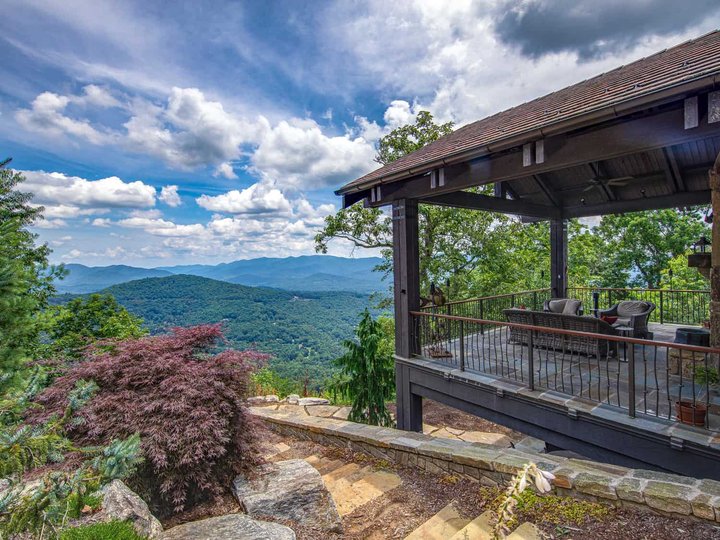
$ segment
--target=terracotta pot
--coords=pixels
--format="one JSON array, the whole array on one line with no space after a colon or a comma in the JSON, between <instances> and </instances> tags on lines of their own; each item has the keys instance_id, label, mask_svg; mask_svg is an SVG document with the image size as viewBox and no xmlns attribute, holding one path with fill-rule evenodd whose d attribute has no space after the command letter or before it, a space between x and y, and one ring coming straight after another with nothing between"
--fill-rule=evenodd
<instances>
[{"instance_id":1,"label":"terracotta pot","mask_svg":"<svg viewBox=\"0 0 720 540\"><path fill-rule=\"evenodd\" d=\"M694 408L692 402L683 400L684 401L675 401L676 409L677 419L686 424L697 426L704 426L707 412L706 405L701 403L695 403Z\"/></svg>"}]
</instances>

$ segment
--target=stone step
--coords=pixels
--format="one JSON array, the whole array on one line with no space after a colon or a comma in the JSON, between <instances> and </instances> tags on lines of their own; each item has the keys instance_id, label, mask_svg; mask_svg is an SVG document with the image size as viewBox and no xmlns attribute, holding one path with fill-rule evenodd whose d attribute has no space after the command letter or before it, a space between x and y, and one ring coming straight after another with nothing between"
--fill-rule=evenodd
<instances>
[{"instance_id":1,"label":"stone step","mask_svg":"<svg viewBox=\"0 0 720 540\"><path fill-rule=\"evenodd\" d=\"M366 475L360 479L348 485L339 485L331 492L339 514L342 516L349 514L358 508L400 485L402 481L398 475L394 473L385 471L377 471Z\"/></svg>"},{"instance_id":2,"label":"stone step","mask_svg":"<svg viewBox=\"0 0 720 540\"><path fill-rule=\"evenodd\" d=\"M361 469L360 465L354 463L350 463L340 467L329 473L322 476L322 478L329 490L339 481L344 479L354 474L358 473Z\"/></svg>"},{"instance_id":3,"label":"stone step","mask_svg":"<svg viewBox=\"0 0 720 540\"><path fill-rule=\"evenodd\" d=\"M265 459L270 459L278 455L291 449L289 445L281 442L273 445L268 449L268 453L264 454Z\"/></svg>"},{"instance_id":4,"label":"stone step","mask_svg":"<svg viewBox=\"0 0 720 540\"><path fill-rule=\"evenodd\" d=\"M542 540L544 536L540 529L530 522L525 522L517 528L509 535L507 536L506 540Z\"/></svg>"},{"instance_id":5,"label":"stone step","mask_svg":"<svg viewBox=\"0 0 720 540\"><path fill-rule=\"evenodd\" d=\"M336 499L336 494L340 493L354 483L371 475L374 471L372 467L367 466L346 475L327 484L328 489L333 497L333 499Z\"/></svg>"},{"instance_id":6,"label":"stone step","mask_svg":"<svg viewBox=\"0 0 720 540\"><path fill-rule=\"evenodd\" d=\"M461 516L454 502L452 502L445 507L408 535L405 540L445 540L452 537L470 523L470 520Z\"/></svg>"},{"instance_id":7,"label":"stone step","mask_svg":"<svg viewBox=\"0 0 720 540\"><path fill-rule=\"evenodd\" d=\"M328 474L338 468L342 467L346 463L341 460L335 460L328 458L322 457L315 455L313 455L306 458L304 460L314 467L322 475Z\"/></svg>"},{"instance_id":8,"label":"stone step","mask_svg":"<svg viewBox=\"0 0 720 540\"><path fill-rule=\"evenodd\" d=\"M493 515L491 511L486 511L466 525L451 537L450 540L464 540L468 539L475 540L493 540Z\"/></svg>"}]
</instances>

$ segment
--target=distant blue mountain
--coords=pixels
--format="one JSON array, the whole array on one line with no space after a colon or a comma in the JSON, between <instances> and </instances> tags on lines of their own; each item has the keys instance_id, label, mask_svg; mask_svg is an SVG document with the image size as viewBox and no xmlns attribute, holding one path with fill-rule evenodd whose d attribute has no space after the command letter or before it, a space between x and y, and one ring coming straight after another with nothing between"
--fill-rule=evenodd
<instances>
[{"instance_id":1,"label":"distant blue mountain","mask_svg":"<svg viewBox=\"0 0 720 540\"><path fill-rule=\"evenodd\" d=\"M57 283L58 292L82 294L97 291L113 285L150 277L162 277L178 274L192 275L254 287L268 287L293 291L321 292L326 291L346 291L365 294L385 290L388 285L381 280L382 275L372 269L383 261L379 258L361 258L353 259L321 255L281 258L263 258L243 260L215 265L184 265L149 269L118 265L102 267L90 267L78 264L65 265L70 274L63 280Z\"/></svg>"},{"instance_id":2,"label":"distant blue mountain","mask_svg":"<svg viewBox=\"0 0 720 540\"><path fill-rule=\"evenodd\" d=\"M362 293L371 293L384 290L388 287L382 280L382 275L372 270L383 261L379 258L346 258L323 255L278 258L261 258L237 261L215 265L189 265L157 268L177 274L188 274L251 286L261 286L296 291L348 291Z\"/></svg>"},{"instance_id":3,"label":"distant blue mountain","mask_svg":"<svg viewBox=\"0 0 720 540\"><path fill-rule=\"evenodd\" d=\"M83 294L98 291L110 286L134 280L152 277L163 277L172 275L172 273L164 270L139 268L123 265L115 265L103 267L90 267L79 264L66 264L65 268L69 272L65 279L56 283L56 287L59 293L68 293Z\"/></svg>"}]
</instances>

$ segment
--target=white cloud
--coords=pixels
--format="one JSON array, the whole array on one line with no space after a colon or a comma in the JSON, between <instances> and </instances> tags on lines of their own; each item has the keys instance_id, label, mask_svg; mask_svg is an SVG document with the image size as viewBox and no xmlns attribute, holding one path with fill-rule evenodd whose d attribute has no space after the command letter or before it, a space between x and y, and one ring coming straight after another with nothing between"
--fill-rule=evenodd
<instances>
[{"instance_id":1,"label":"white cloud","mask_svg":"<svg viewBox=\"0 0 720 540\"><path fill-rule=\"evenodd\" d=\"M133 253L120 246L116 246L114 247L109 247L103 250L91 251L84 251L76 248L69 251L61 257L66 260L76 260L80 258L91 258L110 259L125 258Z\"/></svg>"},{"instance_id":2,"label":"white cloud","mask_svg":"<svg viewBox=\"0 0 720 540\"><path fill-rule=\"evenodd\" d=\"M375 147L362 137L353 137L349 134L330 137L323 134L319 125L311 119L293 119L289 121L282 121L275 127L265 131L258 147L251 158L254 170L266 177L296 188L314 189L336 185L367 172L376 166L373 162Z\"/></svg>"},{"instance_id":3,"label":"white cloud","mask_svg":"<svg viewBox=\"0 0 720 540\"><path fill-rule=\"evenodd\" d=\"M178 193L178 185L167 185L162 188L159 198L160 200L169 206L174 207L180 206L182 203L181 199Z\"/></svg>"},{"instance_id":4,"label":"white cloud","mask_svg":"<svg viewBox=\"0 0 720 540\"><path fill-rule=\"evenodd\" d=\"M100 227L105 228L109 227L112 225L112 221L110 219L104 218L97 218L92 221L92 225L96 227Z\"/></svg>"},{"instance_id":5,"label":"white cloud","mask_svg":"<svg viewBox=\"0 0 720 540\"><path fill-rule=\"evenodd\" d=\"M42 229L56 229L68 227L68 223L64 220L60 219L40 219L33 223L34 227Z\"/></svg>"},{"instance_id":6,"label":"white cloud","mask_svg":"<svg viewBox=\"0 0 720 540\"><path fill-rule=\"evenodd\" d=\"M236 214L260 214L273 213L277 215L291 213L291 204L279 189L262 183L257 183L243 190L233 190L217 196L202 195L196 199L197 204L208 211Z\"/></svg>"},{"instance_id":7,"label":"white cloud","mask_svg":"<svg viewBox=\"0 0 720 540\"><path fill-rule=\"evenodd\" d=\"M92 84L83 87L83 95L79 98L75 98L75 101L85 105L89 105L102 108L109 108L122 107L122 104L112 95L108 89L103 87Z\"/></svg>"},{"instance_id":8,"label":"white cloud","mask_svg":"<svg viewBox=\"0 0 720 540\"><path fill-rule=\"evenodd\" d=\"M228 179L237 179L238 177L234 171L232 165L228 162L224 162L218 165L213 174L216 177L220 176L224 177Z\"/></svg>"},{"instance_id":9,"label":"white cloud","mask_svg":"<svg viewBox=\"0 0 720 540\"><path fill-rule=\"evenodd\" d=\"M201 235L205 230L204 226L200 224L181 225L164 219L143 217L129 217L131 218L122 219L116 222L119 226L130 228L143 229L144 231L157 236L170 236L177 237Z\"/></svg>"},{"instance_id":10,"label":"white cloud","mask_svg":"<svg viewBox=\"0 0 720 540\"><path fill-rule=\"evenodd\" d=\"M67 135L84 140L92 144L97 145L110 143L115 139L115 135L108 131L96 129L88 120L80 119L74 119L64 114L66 108L72 102L84 103L82 98L64 96L49 92L43 92L36 97L31 104L30 109L21 109L16 112L15 117L18 123L26 130L56 137L63 135ZM97 90L91 90L87 98L88 103L101 99Z\"/></svg>"},{"instance_id":11,"label":"white cloud","mask_svg":"<svg viewBox=\"0 0 720 540\"><path fill-rule=\"evenodd\" d=\"M20 171L26 178L23 188L35 194L32 202L51 205L48 212L65 217L70 217L72 212L71 207L83 207L98 208L121 207L134 208L151 207L155 205L156 191L154 187L139 181L126 182L115 176L96 180L89 180L56 172L49 173L42 171Z\"/></svg>"}]
</instances>

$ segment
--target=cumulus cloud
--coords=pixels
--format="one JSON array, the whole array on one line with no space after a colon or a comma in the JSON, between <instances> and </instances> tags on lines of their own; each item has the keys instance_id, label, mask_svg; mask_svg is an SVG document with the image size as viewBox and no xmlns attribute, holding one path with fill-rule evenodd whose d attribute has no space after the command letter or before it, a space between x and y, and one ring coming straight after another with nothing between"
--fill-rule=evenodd
<instances>
[{"instance_id":1,"label":"cumulus cloud","mask_svg":"<svg viewBox=\"0 0 720 540\"><path fill-rule=\"evenodd\" d=\"M95 145L110 143L115 137L112 133L97 129L86 119L74 119L64 114L67 107L73 100L69 97L47 92L43 92L34 99L29 109L18 110L15 115L17 122L26 130L50 136L68 135L88 142Z\"/></svg>"},{"instance_id":2,"label":"cumulus cloud","mask_svg":"<svg viewBox=\"0 0 720 540\"><path fill-rule=\"evenodd\" d=\"M268 178L275 179L284 185L300 188L314 189L336 185L341 182L350 180L373 169L376 165L373 161L376 149L362 137L353 137L349 134L330 137L323 134L319 125L311 119L294 119L289 121L282 121L272 128L265 131L251 159L255 171Z\"/></svg>"},{"instance_id":3,"label":"cumulus cloud","mask_svg":"<svg viewBox=\"0 0 720 540\"><path fill-rule=\"evenodd\" d=\"M26 179L23 187L34 194L33 203L52 205L56 214L67 211L66 217L70 217L70 207L94 207L98 208L119 207L135 208L150 207L155 205L156 191L154 187L139 181L126 182L114 176L97 180L89 180L75 176L69 176L62 173L54 172L49 173L42 171L21 171Z\"/></svg>"},{"instance_id":4,"label":"cumulus cloud","mask_svg":"<svg viewBox=\"0 0 720 540\"><path fill-rule=\"evenodd\" d=\"M236 214L263 214L267 213L286 214L291 212L291 204L279 189L261 183L257 183L243 190L233 190L217 196L202 195L196 199L197 204L208 211Z\"/></svg>"},{"instance_id":5,"label":"cumulus cloud","mask_svg":"<svg viewBox=\"0 0 720 540\"><path fill-rule=\"evenodd\" d=\"M167 185L162 188L159 198L160 200L169 206L174 207L180 206L182 203L181 199L178 193L178 185Z\"/></svg>"},{"instance_id":6,"label":"cumulus cloud","mask_svg":"<svg viewBox=\"0 0 720 540\"><path fill-rule=\"evenodd\" d=\"M234 171L232 165L228 162L224 162L217 166L213 175L216 177L221 176L228 179L237 179L238 177Z\"/></svg>"}]
</instances>

